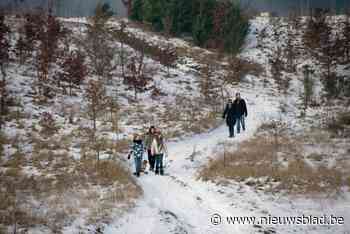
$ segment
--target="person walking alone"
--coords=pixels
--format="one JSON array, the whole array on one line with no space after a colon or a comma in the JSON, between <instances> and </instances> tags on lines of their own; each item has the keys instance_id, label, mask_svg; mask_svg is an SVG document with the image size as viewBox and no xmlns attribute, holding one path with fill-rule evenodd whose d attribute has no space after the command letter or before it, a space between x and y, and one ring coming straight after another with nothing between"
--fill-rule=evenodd
<instances>
[{"instance_id":1,"label":"person walking alone","mask_svg":"<svg viewBox=\"0 0 350 234\"><path fill-rule=\"evenodd\" d=\"M236 110L235 112L237 127L237 132L239 135L241 126L244 132L246 129L245 119L247 116L248 115L246 103L244 99L242 99L240 93L238 93L240 92L236 93L236 98L233 104L234 105Z\"/></svg>"},{"instance_id":2,"label":"person walking alone","mask_svg":"<svg viewBox=\"0 0 350 234\"><path fill-rule=\"evenodd\" d=\"M229 136L230 138L234 137L234 128L236 120L236 109L232 101L232 99L229 99L223 114L223 119L226 119L226 123L229 129Z\"/></svg>"}]
</instances>

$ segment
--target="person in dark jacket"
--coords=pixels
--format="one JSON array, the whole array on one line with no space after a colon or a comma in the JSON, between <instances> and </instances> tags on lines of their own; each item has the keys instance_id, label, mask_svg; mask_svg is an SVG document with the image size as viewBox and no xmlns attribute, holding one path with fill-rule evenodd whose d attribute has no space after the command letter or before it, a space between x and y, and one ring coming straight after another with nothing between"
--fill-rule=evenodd
<instances>
[{"instance_id":1,"label":"person in dark jacket","mask_svg":"<svg viewBox=\"0 0 350 234\"><path fill-rule=\"evenodd\" d=\"M150 170L151 171L155 170L154 169L155 163L155 157L156 156L152 155L151 149L151 145L155 136L155 130L156 130L154 126L151 126L149 129L148 133L146 134L144 142L145 144L145 148L147 151L148 155L148 159Z\"/></svg>"},{"instance_id":2,"label":"person in dark jacket","mask_svg":"<svg viewBox=\"0 0 350 234\"><path fill-rule=\"evenodd\" d=\"M223 119L226 119L226 123L229 129L229 137L234 137L234 127L236 120L236 109L232 101L232 99L229 99L223 114Z\"/></svg>"},{"instance_id":3,"label":"person in dark jacket","mask_svg":"<svg viewBox=\"0 0 350 234\"><path fill-rule=\"evenodd\" d=\"M128 155L128 159L130 159L131 155L133 155L135 163L135 172L134 174L138 177L140 176L142 160L143 156L144 148L142 140L140 136L141 135L135 134L134 136L133 143L131 147L131 149Z\"/></svg>"},{"instance_id":4,"label":"person in dark jacket","mask_svg":"<svg viewBox=\"0 0 350 234\"><path fill-rule=\"evenodd\" d=\"M240 93L236 93L236 98L233 104L235 107L235 112L237 127L237 132L239 135L241 126L244 132L246 128L245 123L245 119L247 116L248 115L246 103L244 99L242 99Z\"/></svg>"}]
</instances>

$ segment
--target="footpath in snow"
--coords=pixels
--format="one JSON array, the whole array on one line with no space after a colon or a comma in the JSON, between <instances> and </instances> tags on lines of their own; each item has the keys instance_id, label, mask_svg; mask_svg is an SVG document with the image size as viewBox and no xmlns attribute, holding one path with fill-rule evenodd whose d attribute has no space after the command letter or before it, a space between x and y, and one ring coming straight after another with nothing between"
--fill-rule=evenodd
<instances>
[{"instance_id":1,"label":"footpath in snow","mask_svg":"<svg viewBox=\"0 0 350 234\"><path fill-rule=\"evenodd\" d=\"M247 131L235 136L232 140L228 138L228 128L224 125L208 133L199 135L177 142L168 143L169 158L165 176L157 176L152 173L141 176L139 180L144 192L144 198L137 204L135 209L116 223L109 226L105 229L105 233L158 234L171 233L248 233L251 227L247 225L213 225L211 222L211 216L217 213L223 216L236 215L247 215L245 211L238 208L232 211L232 205L225 201L221 201L213 192L208 190L206 182L196 180L196 176L199 168L207 163L211 153L220 142L228 141L233 142L246 140L251 137L267 115L267 111L271 113L277 113L270 107L275 106L263 96L256 96L256 93L243 93L244 97L248 103ZM196 153L192 161L191 156L195 147Z\"/></svg>"}]
</instances>

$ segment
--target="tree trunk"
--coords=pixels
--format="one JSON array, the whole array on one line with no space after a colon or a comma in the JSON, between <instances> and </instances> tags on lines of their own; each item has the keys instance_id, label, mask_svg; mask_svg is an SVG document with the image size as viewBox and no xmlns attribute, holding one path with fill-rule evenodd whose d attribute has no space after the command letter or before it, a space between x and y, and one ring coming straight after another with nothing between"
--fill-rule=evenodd
<instances>
[{"instance_id":1,"label":"tree trunk","mask_svg":"<svg viewBox=\"0 0 350 234\"><path fill-rule=\"evenodd\" d=\"M96 130L96 120L97 116L96 118L97 115L96 110L93 110L93 130L95 134Z\"/></svg>"},{"instance_id":2,"label":"tree trunk","mask_svg":"<svg viewBox=\"0 0 350 234\"><path fill-rule=\"evenodd\" d=\"M3 121L3 117L5 113L5 104L6 86L6 72L3 64L1 65L2 81L1 93L0 106L0 129L2 129Z\"/></svg>"}]
</instances>

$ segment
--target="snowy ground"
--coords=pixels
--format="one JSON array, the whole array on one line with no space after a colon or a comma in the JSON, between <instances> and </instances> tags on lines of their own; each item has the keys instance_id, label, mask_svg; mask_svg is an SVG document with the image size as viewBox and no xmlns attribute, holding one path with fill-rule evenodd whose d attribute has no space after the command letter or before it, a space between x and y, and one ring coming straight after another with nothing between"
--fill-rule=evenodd
<instances>
[{"instance_id":1,"label":"snowy ground","mask_svg":"<svg viewBox=\"0 0 350 234\"><path fill-rule=\"evenodd\" d=\"M274 82L269 80L268 88L264 86L262 77L249 76L237 87L233 87L231 93L240 91L248 106L247 131L237 136L233 139L228 139L228 130L224 124L212 131L175 141L168 142L169 155L165 176L157 176L152 173L143 176L138 180L144 192L143 196L129 213L121 217L116 217L113 222L104 225L103 232L107 234L135 234L139 233L148 234L179 233L179 234L228 233L350 233L350 197L349 192L345 191L335 198L321 198L289 197L279 194L267 194L262 191L258 191L242 182L230 181L228 186L198 180L198 171L208 163L220 149L220 143L227 142L238 146L240 142L249 139L253 136L260 125L272 119L279 119L281 114L279 108L281 100L276 90ZM160 102L151 100L148 93L139 96L142 103L146 103L145 109L157 104L162 113L174 104L176 95L188 97L198 96L197 83L197 76L192 74L191 63L183 65L179 63L171 72L175 76L170 79L165 78L165 72L161 71L156 76L157 84L168 96L162 98ZM282 225L276 226L254 225L232 225L224 223L220 225L212 225L211 220L212 214L219 214L224 218L228 216L290 216L311 215L317 216L326 215L344 216L346 224L339 226L310 226ZM248 38L246 47L241 56L267 66L267 58L257 47L256 35L251 33ZM32 103L32 98L23 97L27 113L32 113L29 119L36 119L43 108L56 114L62 126L62 132L71 132L69 125L56 112L56 106L41 107L40 111ZM300 80L294 79L290 93L287 99L291 111L284 118L293 125L295 121L296 111L296 104L299 94ZM64 229L62 233L80 233L83 225L85 233L97 233L95 231L85 231L90 229L84 220L76 220L72 225ZM24 86L29 89L32 79L31 75L23 77L24 85L16 81L21 78L18 71L13 71L13 81L9 85L16 85L17 95ZM137 124L131 125L122 120L123 134L128 135L143 128ZM264 18L254 20L251 31L260 30L270 23ZM181 40L169 40L180 47L190 47L187 43ZM78 97L68 100L78 104L82 101L82 93L78 93ZM172 130L178 128L178 123L168 121L164 126L171 126ZM144 37L158 44L163 40L158 37ZM121 99L121 105L130 107L127 99ZM140 30L130 28L131 32L144 36ZM79 159L80 151L68 153ZM10 125L6 133L16 133ZM186 91L186 86L195 87L195 90ZM29 155L31 150L29 146L23 150ZM66 21L75 22L80 20L73 19ZM191 61L189 57L180 59ZM121 90L125 93L130 95L129 91ZM88 125L87 120L80 123ZM133 165L129 164L130 169L133 170ZM148 63L155 63L149 59ZM29 122L27 128L32 126ZM137 108L135 105L129 108ZM132 118L125 112L128 118Z\"/></svg>"},{"instance_id":2,"label":"snowy ground","mask_svg":"<svg viewBox=\"0 0 350 234\"><path fill-rule=\"evenodd\" d=\"M336 198L312 198L266 194L250 187L241 182L229 182L230 186L226 186L198 180L197 175L199 169L207 164L209 160L222 142L238 143L252 137L259 126L268 120L279 118L280 114L279 108L280 100L275 88L266 89L262 87L261 81L253 78L249 82L237 87L235 91L239 90L247 101L249 115L247 119L248 130L231 140L227 138L228 131L224 125L208 133L199 135L176 142L169 142L169 161L165 176L156 176L152 173L142 176L139 180L144 192L144 197L137 204L134 210L114 223L105 227L105 233L151 234L172 233L305 233L350 233L350 196L346 191ZM253 216L258 217L279 216L283 217L309 215L315 216L332 215L345 218L344 225L337 225L333 226L327 225L278 225L270 226L257 224L253 225L237 225L228 224L223 220L221 225L213 225L210 218L215 214L220 214L223 219L228 216ZM256 37L251 34L242 56L258 61L262 64L266 64L267 60L256 47ZM268 24L264 18L254 22L252 31L259 30ZM294 92L291 96L291 106L295 105L299 92ZM293 124L296 112L286 116L288 122Z\"/></svg>"},{"instance_id":3,"label":"snowy ground","mask_svg":"<svg viewBox=\"0 0 350 234\"><path fill-rule=\"evenodd\" d=\"M141 177L140 182L144 190L144 198L137 206L134 211L115 224L106 228L106 233L239 233L249 233L252 227L246 226L215 226L210 223L210 219L211 215L218 213L222 215L244 215L248 213L245 210L240 208L232 210L231 203L220 199L216 193L210 185L196 180L196 173L199 168L207 163L211 153L215 148L217 144L228 139L226 126L222 126L209 133L203 134L178 142L173 142L168 145L169 151L169 163L166 169L166 177L156 176L152 173ZM266 110L271 110L270 107L276 105L262 95L257 97L255 92L244 94L252 112L247 119L248 127L247 131L237 136L232 141L242 141L252 136L267 114ZM195 147L195 152L194 161L190 159ZM253 100L259 101L254 104Z\"/></svg>"},{"instance_id":4,"label":"snowy ground","mask_svg":"<svg viewBox=\"0 0 350 234\"><path fill-rule=\"evenodd\" d=\"M278 113L276 101L261 93L257 94L255 89L244 88L244 96L248 103L250 113L247 119L248 127L247 131L237 136L232 140L227 138L227 128L223 125L211 132L195 136L182 141L169 143L169 162L165 176L156 176L152 173L142 176L139 181L144 191L144 198L138 202L135 209L127 215L113 224L106 227L105 233L145 234L178 233L251 233L347 233L350 229L350 223L346 222L350 218L348 210L350 206L349 197L342 197L337 200L327 199L318 199L292 198L269 195L258 192L243 183L233 183L229 188L202 181L196 179L198 169L207 163L212 153L220 142L226 141L238 143L252 137L258 126L269 118L277 117ZM232 216L253 216L257 217L268 216L293 216L308 215L321 216L325 214L345 217L345 226L303 226L289 225L283 226L243 225L235 225L224 223L220 225L213 225L210 218L214 214L219 214L223 217ZM194 161L190 161L195 146L195 152Z\"/></svg>"}]
</instances>

